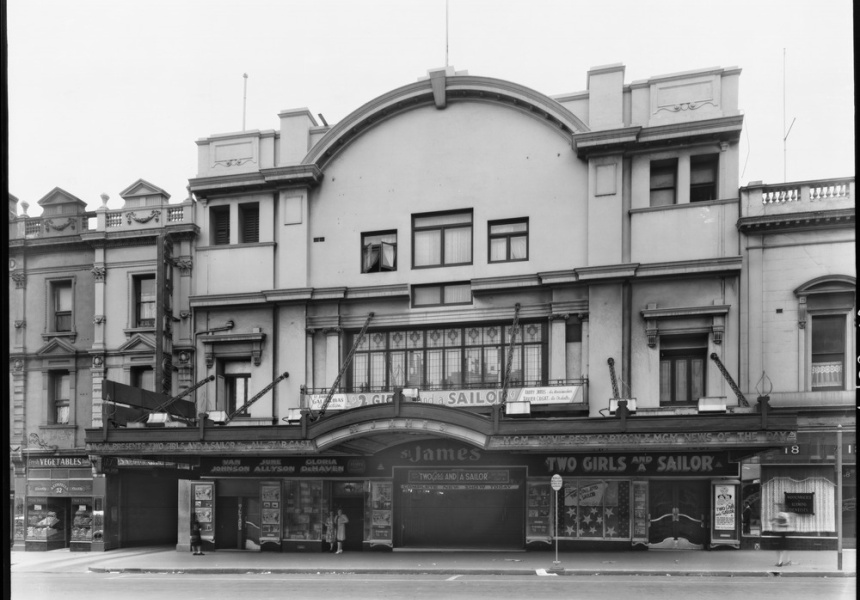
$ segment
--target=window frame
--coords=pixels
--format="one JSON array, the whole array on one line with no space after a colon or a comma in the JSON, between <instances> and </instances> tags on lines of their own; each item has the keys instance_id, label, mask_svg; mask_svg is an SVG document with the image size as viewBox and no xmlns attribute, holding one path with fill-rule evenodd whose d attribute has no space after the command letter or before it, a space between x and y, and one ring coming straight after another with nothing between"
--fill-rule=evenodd
<instances>
[{"instance_id":1,"label":"window frame","mask_svg":"<svg viewBox=\"0 0 860 600\"><path fill-rule=\"evenodd\" d=\"M361 233L360 268L360 273L373 273L397 271L397 237L398 233L396 229L394 230L386 230L367 232ZM379 246L379 258L376 262L375 268L367 268L367 262L365 259L365 255L368 249ZM384 245L393 246L394 254L393 266L388 267L384 266ZM385 237L386 236L394 236L394 242L381 241L368 243L365 241L369 238Z\"/></svg>"},{"instance_id":2,"label":"window frame","mask_svg":"<svg viewBox=\"0 0 860 600\"><path fill-rule=\"evenodd\" d=\"M412 269L423 269L470 265L474 263L474 212L473 209L456 210L412 214L411 230ZM445 232L456 229L465 229L469 229L469 260L461 262L446 262L445 253ZM430 232L437 231L439 235L440 256L439 263L417 265L416 260L416 233ZM426 226L419 226L415 224L421 219L457 215L468 215L468 223L464 222Z\"/></svg>"},{"instance_id":3,"label":"window frame","mask_svg":"<svg viewBox=\"0 0 860 600\"><path fill-rule=\"evenodd\" d=\"M251 374L249 373L235 374L224 374L225 394L225 404L228 415L233 413L237 409L244 405L252 396L249 394ZM242 412L237 414L236 417L250 417L249 407ZM243 398L240 403L238 393L240 387L239 382L244 393Z\"/></svg>"},{"instance_id":4,"label":"window frame","mask_svg":"<svg viewBox=\"0 0 860 600\"><path fill-rule=\"evenodd\" d=\"M49 409L50 419L47 420L51 425L68 426L73 423L72 412L72 373L68 370L52 370L48 372L49 386ZM61 395L62 381L64 377L67 378L67 397L62 399ZM66 414L64 422L60 416L62 407L66 409Z\"/></svg>"},{"instance_id":5,"label":"window frame","mask_svg":"<svg viewBox=\"0 0 860 600\"><path fill-rule=\"evenodd\" d=\"M708 348L704 346L660 349L658 373L659 395L660 406L690 406L697 405L699 398L707 396L707 370ZM685 368L687 400L678 400L677 379L677 361L685 359ZM694 393L693 360L702 360L700 389L703 395L694 398ZM668 399L664 399L663 363L668 360L670 364Z\"/></svg>"},{"instance_id":6,"label":"window frame","mask_svg":"<svg viewBox=\"0 0 860 600\"><path fill-rule=\"evenodd\" d=\"M677 157L670 158L651 160L649 164L649 206L654 207L673 206L678 204L678 179L679 161ZM672 186L654 186L655 170L662 171L664 175L672 170ZM654 202L654 192L665 192L669 190L673 193L671 202L656 204Z\"/></svg>"},{"instance_id":7,"label":"window frame","mask_svg":"<svg viewBox=\"0 0 860 600\"><path fill-rule=\"evenodd\" d=\"M416 308L447 306L461 306L472 305L474 301L470 282L450 282L446 283L413 285L411 291L411 307ZM445 302L445 296L446 288L461 287L465 287L469 286L469 300L462 302ZM418 303L416 300L416 291L423 290L429 290L437 287L439 291L439 303Z\"/></svg>"},{"instance_id":8,"label":"window frame","mask_svg":"<svg viewBox=\"0 0 860 600\"><path fill-rule=\"evenodd\" d=\"M229 203L228 205L219 205L210 207L210 217L209 221L210 229L210 245L217 246L230 245L232 232L231 221L231 211ZM226 231L222 226L226 224ZM224 237L226 234L226 242Z\"/></svg>"},{"instance_id":9,"label":"window frame","mask_svg":"<svg viewBox=\"0 0 860 600\"><path fill-rule=\"evenodd\" d=\"M76 282L74 277L62 277L46 279L45 324L44 338L65 336L74 339L76 335L75 311L75 288ZM57 311L58 291L62 288L68 288L71 308L67 311ZM58 329L58 313L67 317L69 322L69 329Z\"/></svg>"},{"instance_id":10,"label":"window frame","mask_svg":"<svg viewBox=\"0 0 860 600\"><path fill-rule=\"evenodd\" d=\"M488 221L487 237L488 235L487 255L489 263L522 262L529 260L529 249L530 241L529 220L528 216L521 218L516 218ZM512 238L525 238L525 258L511 258L511 242ZM494 260L492 251L493 247L493 241L505 240L505 258ZM498 233L493 233L493 227L518 224L525 224L525 232L517 231Z\"/></svg>"},{"instance_id":11,"label":"window frame","mask_svg":"<svg viewBox=\"0 0 860 600\"><path fill-rule=\"evenodd\" d=\"M816 310L811 312L808 317L809 337L809 347L807 359L807 370L809 378L809 390L813 392L821 392L844 391L846 384L846 373L847 369L846 352L849 342L846 332L846 320L847 316L845 311L838 310ZM815 386L813 372L816 354L814 350L816 331L816 321L820 324L820 319L833 319L842 323L841 337L842 351L838 353L841 370L840 383L836 385L826 386ZM818 355L836 355L837 353L818 353Z\"/></svg>"},{"instance_id":12,"label":"window frame","mask_svg":"<svg viewBox=\"0 0 860 600\"><path fill-rule=\"evenodd\" d=\"M155 329L157 320L157 279L155 273L145 273L141 274L132 274L133 306L133 317L132 328L137 329ZM153 281L154 291L153 300L144 302L142 299L142 281ZM143 304L152 305L153 315L151 319L152 324L144 324L141 315L141 309Z\"/></svg>"},{"instance_id":13,"label":"window frame","mask_svg":"<svg viewBox=\"0 0 860 600\"><path fill-rule=\"evenodd\" d=\"M130 385L137 388L154 392L156 387L155 376L155 371L153 367L149 365L141 365L137 366L131 367L129 373ZM144 387L143 383L144 373L151 373L152 379L152 387L150 388Z\"/></svg>"},{"instance_id":14,"label":"window frame","mask_svg":"<svg viewBox=\"0 0 860 600\"><path fill-rule=\"evenodd\" d=\"M238 231L240 238L239 243L252 244L260 243L260 202L248 202L238 204ZM255 214L256 222L255 229L256 227L255 235L248 235L248 230L249 225L248 216Z\"/></svg>"},{"instance_id":15,"label":"window frame","mask_svg":"<svg viewBox=\"0 0 860 600\"><path fill-rule=\"evenodd\" d=\"M709 153L711 154L696 155L690 156L690 202L703 202L717 200L718 196L719 164L720 153ZM693 183L698 170L704 171L704 167L708 167L712 176L712 180L705 183ZM697 198L696 194L710 190L707 198Z\"/></svg>"}]
</instances>

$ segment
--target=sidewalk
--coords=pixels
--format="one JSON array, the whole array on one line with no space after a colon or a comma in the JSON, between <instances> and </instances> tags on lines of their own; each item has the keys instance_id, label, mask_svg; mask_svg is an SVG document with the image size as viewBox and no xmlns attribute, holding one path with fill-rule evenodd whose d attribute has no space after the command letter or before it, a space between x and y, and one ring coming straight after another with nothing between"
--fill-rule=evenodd
<instances>
[{"instance_id":1,"label":"sidewalk","mask_svg":"<svg viewBox=\"0 0 860 600\"><path fill-rule=\"evenodd\" d=\"M539 552L440 551L348 552L338 555L326 553L270 553L231 551L210 552L203 556L195 556L187 552L178 552L172 546L120 549L97 554L62 550L43 552L11 552L11 572L82 572L267 574L330 573L378 574L515 575L615 575L856 577L856 549L844 550L842 554L842 571L838 570L836 551L790 551L791 566L777 568L775 551L742 551L725 549L710 551L653 550L645 552L574 552L558 553L558 564L554 564L556 556L553 551Z\"/></svg>"}]
</instances>

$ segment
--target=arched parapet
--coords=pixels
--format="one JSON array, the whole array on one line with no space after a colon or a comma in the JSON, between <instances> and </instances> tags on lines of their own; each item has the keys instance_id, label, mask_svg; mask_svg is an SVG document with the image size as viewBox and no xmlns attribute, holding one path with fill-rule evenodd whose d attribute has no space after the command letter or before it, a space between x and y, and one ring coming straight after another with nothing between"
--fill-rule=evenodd
<instances>
[{"instance_id":1,"label":"arched parapet","mask_svg":"<svg viewBox=\"0 0 860 600\"><path fill-rule=\"evenodd\" d=\"M442 71L431 71L429 78L398 88L380 96L358 108L327 132L303 159L302 164L316 164L321 170L339 152L365 131L396 115L419 107L434 106L441 110L451 103L462 102L486 102L505 106L529 115L550 127L570 141L572 134L590 131L588 127L577 117L561 104L549 97L524 86L500 79L465 75L448 76Z\"/></svg>"}]
</instances>

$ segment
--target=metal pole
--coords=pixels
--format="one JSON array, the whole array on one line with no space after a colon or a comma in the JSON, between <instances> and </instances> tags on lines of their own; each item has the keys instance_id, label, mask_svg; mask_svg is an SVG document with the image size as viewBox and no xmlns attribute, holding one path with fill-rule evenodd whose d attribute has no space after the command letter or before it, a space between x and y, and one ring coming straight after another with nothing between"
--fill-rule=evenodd
<instances>
[{"instance_id":1,"label":"metal pole","mask_svg":"<svg viewBox=\"0 0 860 600\"><path fill-rule=\"evenodd\" d=\"M837 544L837 569L841 571L843 563L842 561L843 557L842 530L843 525L842 518L842 504L843 500L842 477L842 425L839 424L837 431L836 468L836 522Z\"/></svg>"},{"instance_id":2,"label":"metal pole","mask_svg":"<svg viewBox=\"0 0 860 600\"><path fill-rule=\"evenodd\" d=\"M558 497L559 493L556 489L555 494L555 505L554 526L555 548L555 558L554 565L560 564L558 558L558 516Z\"/></svg>"}]
</instances>

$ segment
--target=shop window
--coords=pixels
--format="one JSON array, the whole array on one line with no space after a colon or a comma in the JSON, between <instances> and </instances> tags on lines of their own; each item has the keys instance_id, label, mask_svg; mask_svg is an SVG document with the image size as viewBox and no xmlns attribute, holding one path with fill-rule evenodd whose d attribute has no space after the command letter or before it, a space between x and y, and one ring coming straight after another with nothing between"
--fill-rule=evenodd
<instances>
[{"instance_id":1,"label":"shop window","mask_svg":"<svg viewBox=\"0 0 860 600\"><path fill-rule=\"evenodd\" d=\"M441 266L471 264L472 260L472 210L453 213L436 213L413 216L413 267L437 267Z\"/></svg>"},{"instance_id":2,"label":"shop window","mask_svg":"<svg viewBox=\"0 0 860 600\"><path fill-rule=\"evenodd\" d=\"M230 244L230 206L218 206L210 208L210 220L211 236L210 243L214 245L226 245Z\"/></svg>"},{"instance_id":3,"label":"shop window","mask_svg":"<svg viewBox=\"0 0 860 600\"><path fill-rule=\"evenodd\" d=\"M52 307L52 323L54 332L72 332L73 304L72 283L69 279L65 281L55 281L50 283L50 288Z\"/></svg>"},{"instance_id":4,"label":"shop window","mask_svg":"<svg viewBox=\"0 0 860 600\"><path fill-rule=\"evenodd\" d=\"M241 238L240 243L259 243L259 203L247 203L239 205L239 229L241 233Z\"/></svg>"},{"instance_id":5,"label":"shop window","mask_svg":"<svg viewBox=\"0 0 860 600\"><path fill-rule=\"evenodd\" d=\"M676 192L678 163L677 159L669 159L665 160L653 161L650 164L650 206L654 207L672 205L676 203Z\"/></svg>"},{"instance_id":6,"label":"shop window","mask_svg":"<svg viewBox=\"0 0 860 600\"><path fill-rule=\"evenodd\" d=\"M70 421L70 374L67 372L49 372L49 386L51 415L50 422L56 425L67 425Z\"/></svg>"},{"instance_id":7,"label":"shop window","mask_svg":"<svg viewBox=\"0 0 860 600\"><path fill-rule=\"evenodd\" d=\"M154 274L149 274L134 277L134 286L135 310L134 327L139 328L150 328L155 327L156 321L156 279Z\"/></svg>"},{"instance_id":8,"label":"shop window","mask_svg":"<svg viewBox=\"0 0 860 600\"><path fill-rule=\"evenodd\" d=\"M413 286L413 307L426 306L472 304L471 287L470 283L458 283L456 284L448 284L417 286Z\"/></svg>"},{"instance_id":9,"label":"shop window","mask_svg":"<svg viewBox=\"0 0 860 600\"><path fill-rule=\"evenodd\" d=\"M528 259L529 223L528 219L511 220L489 222L488 242L489 246L489 262L503 262L524 261Z\"/></svg>"},{"instance_id":10,"label":"shop window","mask_svg":"<svg viewBox=\"0 0 860 600\"><path fill-rule=\"evenodd\" d=\"M678 336L661 339L660 362L660 405L685 404L697 403L700 398L705 396L707 356L707 339L698 339L698 336Z\"/></svg>"},{"instance_id":11,"label":"shop window","mask_svg":"<svg viewBox=\"0 0 860 600\"><path fill-rule=\"evenodd\" d=\"M362 273L389 271L396 271L397 245L397 231L388 231L362 234L361 246Z\"/></svg>"},{"instance_id":12,"label":"shop window","mask_svg":"<svg viewBox=\"0 0 860 600\"><path fill-rule=\"evenodd\" d=\"M586 479L565 479L563 490L564 506L559 508L559 537L587 539L627 539L631 538L630 521L630 481L613 481Z\"/></svg>"},{"instance_id":13,"label":"shop window","mask_svg":"<svg viewBox=\"0 0 860 600\"><path fill-rule=\"evenodd\" d=\"M717 200L717 176L719 160L719 154L710 154L691 157L690 169L690 202Z\"/></svg>"}]
</instances>

